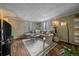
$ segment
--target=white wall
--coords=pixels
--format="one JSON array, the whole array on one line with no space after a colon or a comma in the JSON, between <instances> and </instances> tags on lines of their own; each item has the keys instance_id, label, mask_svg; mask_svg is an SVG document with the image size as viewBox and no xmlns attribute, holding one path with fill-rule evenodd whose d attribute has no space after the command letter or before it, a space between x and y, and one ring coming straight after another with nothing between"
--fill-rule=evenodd
<instances>
[{"instance_id":1,"label":"white wall","mask_svg":"<svg viewBox=\"0 0 79 59\"><path fill-rule=\"evenodd\" d=\"M10 25L11 23L12 29L12 34L14 37L15 38L19 36L24 33L24 22L19 20L11 19L13 20L9 20Z\"/></svg>"}]
</instances>

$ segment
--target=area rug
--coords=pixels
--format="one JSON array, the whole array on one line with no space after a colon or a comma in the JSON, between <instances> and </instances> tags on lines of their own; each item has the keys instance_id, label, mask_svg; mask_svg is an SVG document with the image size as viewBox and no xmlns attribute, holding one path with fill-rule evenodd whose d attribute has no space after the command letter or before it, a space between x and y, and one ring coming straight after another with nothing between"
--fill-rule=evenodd
<instances>
[{"instance_id":1,"label":"area rug","mask_svg":"<svg viewBox=\"0 0 79 59\"><path fill-rule=\"evenodd\" d=\"M39 39L40 40L29 40L25 39L27 40L23 40L24 47L28 50L31 56L35 56L40 53L43 49L49 46L46 42L44 48L43 47L43 41Z\"/></svg>"}]
</instances>

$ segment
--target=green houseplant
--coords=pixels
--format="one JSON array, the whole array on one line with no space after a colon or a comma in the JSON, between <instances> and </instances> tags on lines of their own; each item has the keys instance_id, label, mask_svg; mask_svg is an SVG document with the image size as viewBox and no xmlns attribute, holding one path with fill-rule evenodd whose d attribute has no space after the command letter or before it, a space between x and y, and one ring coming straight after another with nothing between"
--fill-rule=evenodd
<instances>
[{"instance_id":1,"label":"green houseplant","mask_svg":"<svg viewBox=\"0 0 79 59\"><path fill-rule=\"evenodd\" d=\"M71 48L67 47L64 47L64 56L79 56L79 48L77 48L74 46L70 47Z\"/></svg>"}]
</instances>

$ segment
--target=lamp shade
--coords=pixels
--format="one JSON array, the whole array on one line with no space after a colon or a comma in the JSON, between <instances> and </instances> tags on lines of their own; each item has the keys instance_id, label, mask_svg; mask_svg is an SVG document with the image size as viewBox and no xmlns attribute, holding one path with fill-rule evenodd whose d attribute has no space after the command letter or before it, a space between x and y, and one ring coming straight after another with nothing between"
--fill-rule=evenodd
<instances>
[{"instance_id":1,"label":"lamp shade","mask_svg":"<svg viewBox=\"0 0 79 59\"><path fill-rule=\"evenodd\" d=\"M59 21L53 21L52 23L54 27L58 27L59 25Z\"/></svg>"}]
</instances>

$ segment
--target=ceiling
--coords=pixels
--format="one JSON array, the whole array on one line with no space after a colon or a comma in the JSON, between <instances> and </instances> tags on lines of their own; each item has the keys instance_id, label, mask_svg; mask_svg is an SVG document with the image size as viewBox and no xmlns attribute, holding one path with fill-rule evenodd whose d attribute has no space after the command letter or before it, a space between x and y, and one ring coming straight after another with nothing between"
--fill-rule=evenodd
<instances>
[{"instance_id":1,"label":"ceiling","mask_svg":"<svg viewBox=\"0 0 79 59\"><path fill-rule=\"evenodd\" d=\"M79 11L79 4L75 3L74 4L72 3L0 3L0 8L4 8L7 9L13 13L14 13L17 15L12 17L21 18L23 20L30 21L39 22L48 20L52 18L63 16L72 14L78 11Z\"/></svg>"}]
</instances>

